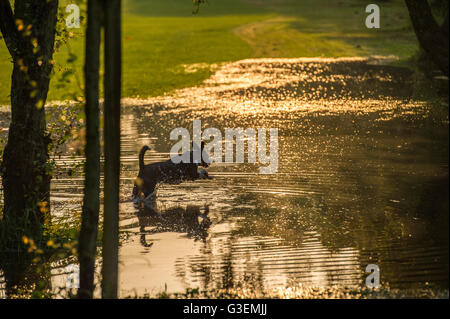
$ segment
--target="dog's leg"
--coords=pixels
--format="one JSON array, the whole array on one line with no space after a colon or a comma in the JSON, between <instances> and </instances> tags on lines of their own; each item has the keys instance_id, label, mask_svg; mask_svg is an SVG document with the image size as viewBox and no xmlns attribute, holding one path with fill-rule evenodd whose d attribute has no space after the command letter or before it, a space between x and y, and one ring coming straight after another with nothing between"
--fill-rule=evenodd
<instances>
[{"instance_id":1,"label":"dog's leg","mask_svg":"<svg viewBox=\"0 0 450 319\"><path fill-rule=\"evenodd\" d=\"M209 216L208 218L209 210L209 205L205 205L204 208L204 213L200 213L199 216L200 217L205 221L210 221Z\"/></svg>"},{"instance_id":2,"label":"dog's leg","mask_svg":"<svg viewBox=\"0 0 450 319\"><path fill-rule=\"evenodd\" d=\"M148 195L148 196L143 199L143 201L146 207L153 208L154 208L152 204L154 202L156 193L156 190L153 191L153 192Z\"/></svg>"},{"instance_id":3,"label":"dog's leg","mask_svg":"<svg viewBox=\"0 0 450 319\"><path fill-rule=\"evenodd\" d=\"M154 204L156 199L156 189L146 197L143 201L144 204L146 208L150 209L156 213L160 220L165 221L165 219L161 213L156 208Z\"/></svg>"}]
</instances>

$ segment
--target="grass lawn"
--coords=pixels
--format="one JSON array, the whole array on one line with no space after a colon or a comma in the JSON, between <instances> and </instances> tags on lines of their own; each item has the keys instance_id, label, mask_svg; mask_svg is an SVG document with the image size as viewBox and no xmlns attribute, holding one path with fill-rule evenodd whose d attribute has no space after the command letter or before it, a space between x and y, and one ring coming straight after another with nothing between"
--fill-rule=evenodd
<instances>
[{"instance_id":1,"label":"grass lawn","mask_svg":"<svg viewBox=\"0 0 450 319\"><path fill-rule=\"evenodd\" d=\"M395 55L404 61L417 51L418 45L411 27L406 7L403 0L379 1L381 12L381 29L369 29L365 28L365 6L370 2L358 0L212 0L201 6L198 14L192 15L193 8L191 0L124 0L123 29L123 97L144 97L160 95L178 88L196 85L209 77L218 63L257 57L302 57L323 56L328 57L378 55ZM84 49L82 29L74 30L75 35L69 42L70 51L79 57L76 61L68 64L69 48L64 46L55 54L55 73L52 80L48 100L63 100L82 94L82 69ZM0 45L0 105L9 104L10 79L12 67L10 57L2 39ZM75 69L75 75L61 81L61 74L68 69ZM63 0L61 6L68 2Z\"/></svg>"}]
</instances>

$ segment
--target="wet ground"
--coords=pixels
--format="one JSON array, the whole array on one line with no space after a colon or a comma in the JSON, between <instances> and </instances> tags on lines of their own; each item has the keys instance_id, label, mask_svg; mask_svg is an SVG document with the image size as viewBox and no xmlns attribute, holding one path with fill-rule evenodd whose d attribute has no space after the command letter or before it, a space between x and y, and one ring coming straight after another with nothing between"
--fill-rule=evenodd
<instances>
[{"instance_id":1,"label":"wet ground","mask_svg":"<svg viewBox=\"0 0 450 319\"><path fill-rule=\"evenodd\" d=\"M413 99L412 75L408 70L384 65L382 60L356 58L340 59L268 59L246 60L224 65L200 87L181 90L171 95L147 100L125 99L122 118L122 159L120 219L121 231L120 266L120 293L122 297L167 292L185 292L188 287L202 290L239 289L255 292L296 286L338 290L365 288L366 266L374 263L380 268L381 286L396 289L448 288L448 118L436 117L427 103ZM136 210L130 200L132 186L138 170L138 150L147 143L152 149L146 156L147 163L168 159L170 149L174 142L169 140L170 130L182 126L192 133L193 119L202 120L202 129L216 127L224 134L225 128L279 128L279 171L272 175L259 174L259 164L244 164L216 163L207 169L214 179L158 187L156 206L164 218ZM81 206L83 177L70 177L63 174L52 181L53 214L63 215ZM63 155L56 162L62 168L81 159ZM55 276L54 284L64 282L60 276Z\"/></svg>"}]
</instances>

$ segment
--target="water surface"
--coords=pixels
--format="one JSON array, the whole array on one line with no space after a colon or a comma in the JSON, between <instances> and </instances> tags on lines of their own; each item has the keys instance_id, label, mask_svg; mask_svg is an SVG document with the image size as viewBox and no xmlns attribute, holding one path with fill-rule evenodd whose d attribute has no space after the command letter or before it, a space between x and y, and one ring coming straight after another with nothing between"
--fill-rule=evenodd
<instances>
[{"instance_id":1,"label":"water surface","mask_svg":"<svg viewBox=\"0 0 450 319\"><path fill-rule=\"evenodd\" d=\"M298 285L320 287L365 287L366 265L375 264L380 267L382 285L393 288L410 289L434 286L448 289L448 120L434 116L430 105L414 99L410 71L360 58L331 59L255 59L226 64L201 86L178 91L171 95L147 100L124 99L122 113L122 151L120 220L121 230L120 265L120 296L156 294L162 291L183 292L188 288L215 289L249 288L252 292ZM137 212L130 200L132 185L138 169L137 152L146 143L153 149L146 156L146 163L167 160L174 141L169 140L169 132L176 127L185 127L192 133L192 119L202 119L202 128L215 127L224 132L225 128L279 128L279 171L272 175L259 174L259 164L213 164L208 170L214 179L158 187L157 207L165 221L145 212ZM82 198L83 178L62 175L52 180L52 198L54 214L66 214L69 209L79 209ZM82 158L63 156L56 160L61 169Z\"/></svg>"}]
</instances>

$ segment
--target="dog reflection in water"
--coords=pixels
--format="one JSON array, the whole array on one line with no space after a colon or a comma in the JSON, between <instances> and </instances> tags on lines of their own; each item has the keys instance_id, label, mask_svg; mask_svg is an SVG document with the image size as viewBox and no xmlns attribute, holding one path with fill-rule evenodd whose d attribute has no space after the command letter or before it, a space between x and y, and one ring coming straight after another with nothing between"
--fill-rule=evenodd
<instances>
[{"instance_id":1,"label":"dog reflection in water","mask_svg":"<svg viewBox=\"0 0 450 319\"><path fill-rule=\"evenodd\" d=\"M208 206L203 207L197 206L177 207L164 210L160 212L155 209L153 205L149 206L142 205L139 209L137 213L140 229L140 240L142 245L149 248L154 243L147 243L146 235L164 232L171 232L186 233L189 238L205 241L208 235L208 230L211 224L211 222L208 216L209 210ZM146 231L146 227L152 228Z\"/></svg>"}]
</instances>

